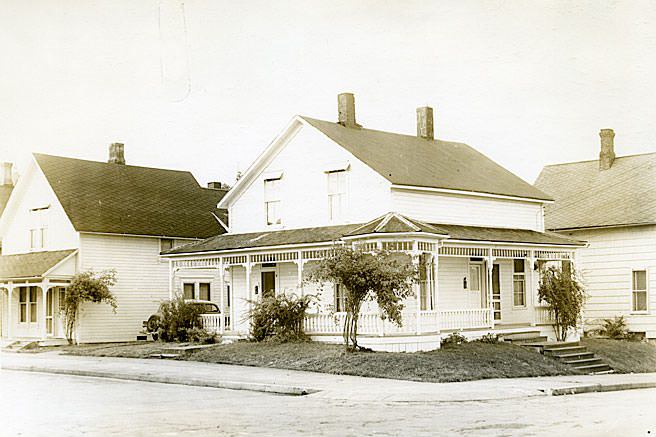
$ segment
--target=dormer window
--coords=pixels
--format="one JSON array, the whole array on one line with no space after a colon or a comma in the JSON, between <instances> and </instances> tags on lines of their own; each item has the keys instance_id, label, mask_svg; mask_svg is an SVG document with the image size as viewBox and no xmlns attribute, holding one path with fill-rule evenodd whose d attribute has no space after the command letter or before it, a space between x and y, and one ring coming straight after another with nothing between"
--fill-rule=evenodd
<instances>
[{"instance_id":1,"label":"dormer window","mask_svg":"<svg viewBox=\"0 0 656 437\"><path fill-rule=\"evenodd\" d=\"M328 202L329 220L333 222L342 220L344 218L346 210L347 182L347 172L344 168L340 170L332 171L327 172L328 198Z\"/></svg>"},{"instance_id":2,"label":"dormer window","mask_svg":"<svg viewBox=\"0 0 656 437\"><path fill-rule=\"evenodd\" d=\"M264 183L264 196L266 220L267 225L281 225L280 207L281 203L280 194L280 186L282 174L265 176Z\"/></svg>"}]
</instances>

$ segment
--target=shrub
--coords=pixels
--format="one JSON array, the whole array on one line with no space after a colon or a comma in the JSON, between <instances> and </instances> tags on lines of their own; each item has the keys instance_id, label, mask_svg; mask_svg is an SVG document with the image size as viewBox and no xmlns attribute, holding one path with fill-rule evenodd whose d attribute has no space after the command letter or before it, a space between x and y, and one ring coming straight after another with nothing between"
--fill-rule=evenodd
<instances>
[{"instance_id":1,"label":"shrub","mask_svg":"<svg viewBox=\"0 0 656 437\"><path fill-rule=\"evenodd\" d=\"M496 334L491 333L487 333L480 338L474 341L489 344L494 344L499 343L499 336Z\"/></svg>"},{"instance_id":2,"label":"shrub","mask_svg":"<svg viewBox=\"0 0 656 437\"><path fill-rule=\"evenodd\" d=\"M625 339L630 336L626 322L623 315L612 319L604 319L602 322L602 326L597 331L599 335L606 336L612 339Z\"/></svg>"},{"instance_id":3,"label":"shrub","mask_svg":"<svg viewBox=\"0 0 656 437\"><path fill-rule=\"evenodd\" d=\"M557 340L561 341L565 340L570 329L577 327L585 299L585 292L574 271L571 265L568 263L565 268L560 269L555 267L550 267L543 272L541 276L538 291L539 299L546 302L553 316L554 322L554 328Z\"/></svg>"},{"instance_id":4,"label":"shrub","mask_svg":"<svg viewBox=\"0 0 656 437\"><path fill-rule=\"evenodd\" d=\"M468 342L467 338L459 332L454 332L441 340L441 347L450 347L463 344Z\"/></svg>"},{"instance_id":5,"label":"shrub","mask_svg":"<svg viewBox=\"0 0 656 437\"><path fill-rule=\"evenodd\" d=\"M272 340L280 342L297 341L302 341L307 339L303 329L303 322L310 303L314 300L314 296L310 295L299 297L295 295L288 296L284 294L279 294L281 295L265 297L260 301L251 301L252 307L250 311L251 331L252 338L256 341Z\"/></svg>"},{"instance_id":6,"label":"shrub","mask_svg":"<svg viewBox=\"0 0 656 437\"><path fill-rule=\"evenodd\" d=\"M115 284L116 280L116 273L113 269L96 274L92 271L82 272L75 275L66 290L62 314L65 321L66 337L69 344L73 344L73 339L78 317L80 304L84 302L101 303L106 303L110 304L114 313L116 312L117 304L115 298L109 288Z\"/></svg>"},{"instance_id":7,"label":"shrub","mask_svg":"<svg viewBox=\"0 0 656 437\"><path fill-rule=\"evenodd\" d=\"M209 340L217 338L203 329L201 322L200 315L204 312L201 306L187 303L182 296L172 300L163 302L160 306L159 311L160 317L159 317L157 333L160 340L165 341L190 342L212 342Z\"/></svg>"}]
</instances>

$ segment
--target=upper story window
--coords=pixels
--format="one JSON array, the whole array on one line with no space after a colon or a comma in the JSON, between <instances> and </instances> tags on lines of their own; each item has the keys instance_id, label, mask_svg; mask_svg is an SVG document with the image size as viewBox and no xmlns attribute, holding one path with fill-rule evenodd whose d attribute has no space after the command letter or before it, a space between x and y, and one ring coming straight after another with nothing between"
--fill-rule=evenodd
<instances>
[{"instance_id":1,"label":"upper story window","mask_svg":"<svg viewBox=\"0 0 656 437\"><path fill-rule=\"evenodd\" d=\"M637 312L647 311L647 270L632 270L632 311Z\"/></svg>"},{"instance_id":2,"label":"upper story window","mask_svg":"<svg viewBox=\"0 0 656 437\"><path fill-rule=\"evenodd\" d=\"M44 207L34 208L30 210L30 228L29 232L30 250L41 250L46 247L47 227L47 212L49 209L49 205Z\"/></svg>"},{"instance_id":3,"label":"upper story window","mask_svg":"<svg viewBox=\"0 0 656 437\"><path fill-rule=\"evenodd\" d=\"M281 175L280 176L267 178L264 181L264 195L266 219L267 225L281 225L280 207L281 203L280 193Z\"/></svg>"},{"instance_id":4,"label":"upper story window","mask_svg":"<svg viewBox=\"0 0 656 437\"><path fill-rule=\"evenodd\" d=\"M331 221L337 221L344 218L346 206L347 188L347 170L339 170L337 171L330 171L327 173L328 187L328 197L329 219Z\"/></svg>"}]
</instances>

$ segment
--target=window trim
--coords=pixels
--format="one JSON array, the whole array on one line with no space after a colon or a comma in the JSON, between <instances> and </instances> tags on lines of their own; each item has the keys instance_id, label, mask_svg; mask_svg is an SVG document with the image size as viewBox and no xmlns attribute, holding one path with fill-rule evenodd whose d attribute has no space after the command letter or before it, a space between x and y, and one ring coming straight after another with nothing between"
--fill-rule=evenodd
<instances>
[{"instance_id":1,"label":"window trim","mask_svg":"<svg viewBox=\"0 0 656 437\"><path fill-rule=\"evenodd\" d=\"M512 258L512 267L513 271L512 275L513 285L513 299L512 297L513 308L527 308L527 270L527 265L526 259L520 258ZM515 285L515 281L520 277L523 284L523 301L524 303L520 305L516 304L515 295L516 297ZM515 272L515 261L520 260L523 262L524 268L522 272Z\"/></svg>"},{"instance_id":2,"label":"window trim","mask_svg":"<svg viewBox=\"0 0 656 437\"><path fill-rule=\"evenodd\" d=\"M482 261L473 261L469 260L467 270L467 287L465 290L470 292L481 293L483 290L483 282L485 278L483 274L484 270ZM479 286L477 289L473 289L472 286L473 283L472 280L471 270L473 266L477 267L479 270L478 277L479 275Z\"/></svg>"},{"instance_id":3,"label":"window trim","mask_svg":"<svg viewBox=\"0 0 656 437\"><path fill-rule=\"evenodd\" d=\"M264 215L264 220L267 227L282 227L281 207L282 203L281 198L280 189L282 178L282 171L275 174L272 173L267 175L263 178L263 185ZM276 180L277 184L276 195L272 200L267 196L267 182L271 182ZM269 204L273 204L277 204L276 209L277 216L274 222L269 222Z\"/></svg>"},{"instance_id":4,"label":"window trim","mask_svg":"<svg viewBox=\"0 0 656 437\"><path fill-rule=\"evenodd\" d=\"M335 313L346 313L346 296L343 290L340 292L339 290L344 286L339 283L335 283L333 288L334 292L333 291L334 296L333 300L334 305ZM341 300L341 306L339 303ZM340 311L340 307L342 308Z\"/></svg>"},{"instance_id":5,"label":"window trim","mask_svg":"<svg viewBox=\"0 0 656 437\"><path fill-rule=\"evenodd\" d=\"M636 267L631 269L629 278L630 284L630 314L634 314L639 315L649 314L650 310L649 299L650 294L649 279L650 273L648 267ZM645 290L634 290L633 278L635 272L645 272ZM637 292L645 292L645 310L634 310L634 294Z\"/></svg>"},{"instance_id":6,"label":"window trim","mask_svg":"<svg viewBox=\"0 0 656 437\"><path fill-rule=\"evenodd\" d=\"M38 308L39 294L38 287L32 286L19 286L18 289L19 298L18 309L18 317L17 319L19 324L28 325L35 325L39 323L38 318ZM23 322L22 317L21 310L24 305L25 307L25 319ZM21 291L25 290L25 301L21 300ZM31 292L34 288L34 301L31 300ZM32 321L32 317L34 314L34 321Z\"/></svg>"},{"instance_id":7,"label":"window trim","mask_svg":"<svg viewBox=\"0 0 656 437\"><path fill-rule=\"evenodd\" d=\"M183 299L199 300L203 300L212 301L212 278L209 277L205 278L187 278L189 279L182 278L181 283L182 284L181 289ZM209 299L200 299L200 284L208 284L208 289ZM192 298L185 298L185 285L193 285Z\"/></svg>"},{"instance_id":8,"label":"window trim","mask_svg":"<svg viewBox=\"0 0 656 437\"><path fill-rule=\"evenodd\" d=\"M347 168L325 171L326 177L326 189L328 213L328 221L331 223L337 223L346 221L349 202L349 192L350 185L349 166L345 167ZM331 191L331 180L330 182L331 175L339 175L343 175L343 191L338 190L334 192ZM340 212L338 216L333 216L332 203L333 197L340 199Z\"/></svg>"}]
</instances>

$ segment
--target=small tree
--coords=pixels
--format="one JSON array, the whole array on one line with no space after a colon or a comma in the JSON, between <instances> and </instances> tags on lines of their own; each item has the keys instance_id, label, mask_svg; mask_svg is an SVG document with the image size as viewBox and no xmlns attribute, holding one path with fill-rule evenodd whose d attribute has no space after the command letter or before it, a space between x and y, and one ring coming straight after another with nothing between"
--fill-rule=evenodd
<instances>
[{"instance_id":1,"label":"small tree","mask_svg":"<svg viewBox=\"0 0 656 437\"><path fill-rule=\"evenodd\" d=\"M367 253L357 250L338 247L333 251L331 255L321 260L313 271L309 275L309 281L321 283L328 282L339 283L344 287L346 316L343 332L344 343L347 351L354 351L359 349L357 341L357 328L359 315L363 302L376 300L383 320L388 319L398 326L402 326L402 318L403 300L412 295L412 282L417 279L417 270L408 259L404 259L397 253L385 252Z\"/></svg>"},{"instance_id":2,"label":"small tree","mask_svg":"<svg viewBox=\"0 0 656 437\"><path fill-rule=\"evenodd\" d=\"M116 312L117 305L114 297L109 288L115 284L116 280L116 273L113 269L96 274L92 271L84 272L76 274L72 279L70 284L66 290L63 310L63 316L65 321L66 335L69 344L73 343L75 328L76 328L80 304L84 302L100 303L102 302L110 304L114 313Z\"/></svg>"},{"instance_id":3,"label":"small tree","mask_svg":"<svg viewBox=\"0 0 656 437\"><path fill-rule=\"evenodd\" d=\"M538 290L539 298L547 303L553 315L557 341L564 341L570 328L576 328L582 309L585 299L585 293L583 288L577 278L574 270L569 262L564 269L560 269L552 266L542 272Z\"/></svg>"}]
</instances>

